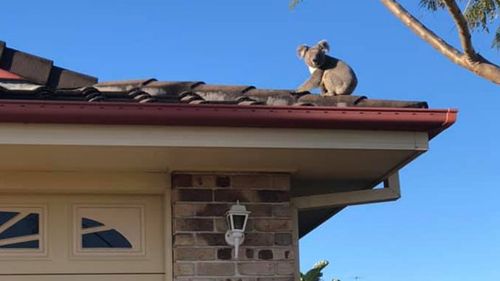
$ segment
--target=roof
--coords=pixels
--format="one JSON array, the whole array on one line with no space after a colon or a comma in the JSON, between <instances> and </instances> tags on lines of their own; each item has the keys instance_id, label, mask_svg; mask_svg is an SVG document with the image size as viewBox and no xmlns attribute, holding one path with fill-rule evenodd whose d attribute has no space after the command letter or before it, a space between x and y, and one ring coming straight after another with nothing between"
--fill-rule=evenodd
<instances>
[{"instance_id":1,"label":"roof","mask_svg":"<svg viewBox=\"0 0 500 281\"><path fill-rule=\"evenodd\" d=\"M213 85L198 81L173 82L159 81L153 78L140 80L117 81L97 83L97 78L55 66L51 60L43 58L7 47L4 42L0 41L0 99L17 99L100 102L170 103L197 104L221 104L252 105L289 106L340 106L414 108L427 108L427 102L376 100L369 99L364 96L321 96L305 92L298 93L293 90L275 90L261 89L248 85Z\"/></svg>"},{"instance_id":2,"label":"roof","mask_svg":"<svg viewBox=\"0 0 500 281\"><path fill-rule=\"evenodd\" d=\"M365 96L322 96L306 92L297 92L293 90L260 89L249 85L215 85L197 81L170 82L152 79L100 82L94 77L56 66L50 60L10 48L0 41L0 121L11 122L85 123L128 124L236 126L283 127L408 130L428 131L431 137L450 126L455 119L456 110L429 110L426 101L403 101L370 99ZM30 110L21 110L21 106Z\"/></svg>"}]
</instances>

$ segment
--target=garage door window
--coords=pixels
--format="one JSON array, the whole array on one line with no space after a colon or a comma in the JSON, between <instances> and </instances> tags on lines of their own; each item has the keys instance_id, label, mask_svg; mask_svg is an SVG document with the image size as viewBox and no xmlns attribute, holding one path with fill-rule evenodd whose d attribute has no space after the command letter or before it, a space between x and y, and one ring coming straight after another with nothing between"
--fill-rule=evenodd
<instances>
[{"instance_id":1,"label":"garage door window","mask_svg":"<svg viewBox=\"0 0 500 281\"><path fill-rule=\"evenodd\" d=\"M82 249L97 248L132 248L131 243L118 231L116 229L102 230L106 228L104 224L87 218L82 218L82 226L83 232L89 232L82 235Z\"/></svg>"},{"instance_id":2,"label":"garage door window","mask_svg":"<svg viewBox=\"0 0 500 281\"><path fill-rule=\"evenodd\" d=\"M8 253L17 250L40 250L41 246L42 234L41 230L42 226L41 224L42 210L35 208L19 208L14 207L10 208L0 208L0 253Z\"/></svg>"},{"instance_id":3,"label":"garage door window","mask_svg":"<svg viewBox=\"0 0 500 281\"><path fill-rule=\"evenodd\" d=\"M97 254L102 255L110 254L113 255L118 253L125 254L139 254L143 253L144 235L144 220L143 216L144 210L144 205L80 205L78 204L74 206L75 226L75 255Z\"/></svg>"}]
</instances>

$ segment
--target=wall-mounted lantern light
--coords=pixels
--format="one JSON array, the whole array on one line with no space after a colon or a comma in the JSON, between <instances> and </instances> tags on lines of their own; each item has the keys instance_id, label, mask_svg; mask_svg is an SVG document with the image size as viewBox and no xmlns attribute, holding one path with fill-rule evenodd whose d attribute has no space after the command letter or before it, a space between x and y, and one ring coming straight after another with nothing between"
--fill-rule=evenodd
<instances>
[{"instance_id":1,"label":"wall-mounted lantern light","mask_svg":"<svg viewBox=\"0 0 500 281\"><path fill-rule=\"evenodd\" d=\"M230 209L226 213L226 220L228 229L225 235L225 239L228 244L235 247L235 259L238 259L238 254L239 246L243 243L244 239L244 233L250 212L246 210L245 206L239 204L239 201L237 201L236 205L232 205Z\"/></svg>"}]
</instances>

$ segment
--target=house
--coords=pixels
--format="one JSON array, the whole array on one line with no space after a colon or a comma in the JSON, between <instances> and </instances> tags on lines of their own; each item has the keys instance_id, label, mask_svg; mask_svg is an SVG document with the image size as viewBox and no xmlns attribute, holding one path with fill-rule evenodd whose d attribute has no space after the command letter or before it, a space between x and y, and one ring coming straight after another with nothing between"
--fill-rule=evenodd
<instances>
[{"instance_id":1,"label":"house","mask_svg":"<svg viewBox=\"0 0 500 281\"><path fill-rule=\"evenodd\" d=\"M285 90L268 90L247 86L212 85L201 82L166 82L153 79L111 82L98 82L96 78L56 66L49 60L10 48L0 42L0 276L2 281L117 280L125 281L188 280L233 280L284 281L297 279L298 263L298 239L349 205L395 200L399 197L398 171L428 149L429 141L455 122L457 111L428 109L425 102L376 100L361 96L322 96ZM238 201L250 211L244 240L235 259L235 248L226 242L226 212Z\"/></svg>"}]
</instances>

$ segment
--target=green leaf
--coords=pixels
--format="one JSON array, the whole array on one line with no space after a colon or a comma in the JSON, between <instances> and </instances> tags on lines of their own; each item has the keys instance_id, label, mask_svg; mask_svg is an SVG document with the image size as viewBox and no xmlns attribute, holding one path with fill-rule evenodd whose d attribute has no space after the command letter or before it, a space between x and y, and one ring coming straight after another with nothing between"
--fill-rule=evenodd
<instances>
[{"instance_id":1,"label":"green leaf","mask_svg":"<svg viewBox=\"0 0 500 281\"><path fill-rule=\"evenodd\" d=\"M498 27L496 31L494 39L492 43L492 48L496 48L498 51L500 48L500 27Z\"/></svg>"},{"instance_id":2,"label":"green leaf","mask_svg":"<svg viewBox=\"0 0 500 281\"><path fill-rule=\"evenodd\" d=\"M420 3L420 7L425 8L432 11L435 11L439 9L443 9L445 6L444 2L441 0L421 0Z\"/></svg>"},{"instance_id":3,"label":"green leaf","mask_svg":"<svg viewBox=\"0 0 500 281\"><path fill-rule=\"evenodd\" d=\"M469 26L473 30L479 28L484 31L489 32L488 26L494 22L496 18L497 19L500 8L500 0L474 0L470 1L465 9L464 14Z\"/></svg>"},{"instance_id":4,"label":"green leaf","mask_svg":"<svg viewBox=\"0 0 500 281\"><path fill-rule=\"evenodd\" d=\"M321 271L329 264L328 261L323 260L316 263L311 270L304 274L301 273L301 280L304 281L320 281L323 275Z\"/></svg>"},{"instance_id":5,"label":"green leaf","mask_svg":"<svg viewBox=\"0 0 500 281\"><path fill-rule=\"evenodd\" d=\"M463 14L471 31L478 30L489 33L489 28L497 22L499 21L500 11L500 0L468 0L463 10ZM420 7L424 8L433 12L445 8L446 6L443 0L420 0ZM500 25L497 23L497 29L491 46L494 48L500 49ZM465 2L464 0L460 2Z\"/></svg>"}]
</instances>

